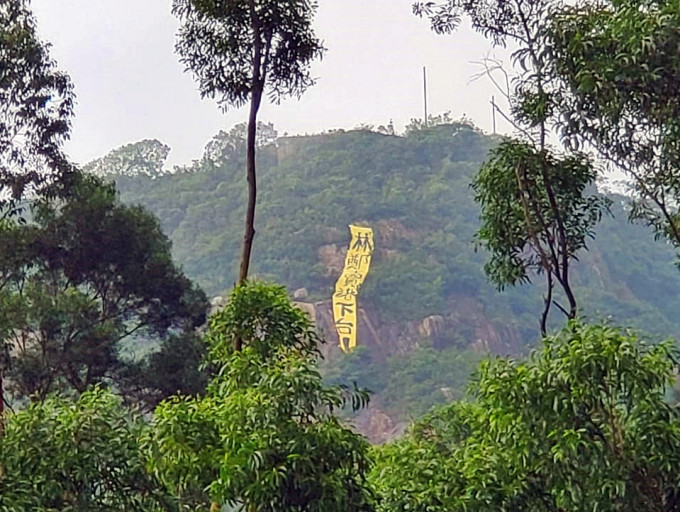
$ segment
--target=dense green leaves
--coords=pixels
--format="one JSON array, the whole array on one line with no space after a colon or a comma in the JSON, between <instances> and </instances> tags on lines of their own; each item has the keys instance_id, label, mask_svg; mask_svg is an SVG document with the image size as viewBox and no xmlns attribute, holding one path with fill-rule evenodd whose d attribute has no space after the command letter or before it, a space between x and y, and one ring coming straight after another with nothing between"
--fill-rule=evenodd
<instances>
[{"instance_id":1,"label":"dense green leaves","mask_svg":"<svg viewBox=\"0 0 680 512\"><path fill-rule=\"evenodd\" d=\"M206 345L200 333L188 327L179 332L171 332L160 340L159 346L154 344L143 347L145 353L142 358L140 347L136 347L137 357L135 361L126 361L120 373L120 382L121 390L130 402L140 404L151 409L164 399L177 394L194 396L204 393L207 382L209 369L203 369L202 366L206 351Z\"/></svg>"},{"instance_id":2,"label":"dense green leaves","mask_svg":"<svg viewBox=\"0 0 680 512\"><path fill-rule=\"evenodd\" d=\"M359 391L350 392L340 387L326 387L316 368L319 341L308 318L291 305L283 288L261 284L247 284L236 287L225 309L212 318L207 338L209 346L208 362L216 369L203 399L177 398L159 404L153 422L153 434L147 443L154 472L186 503L206 507L209 502L202 490L215 502L240 507L248 511L353 511L372 510L363 479L369 464L366 441L340 423L333 413L348 400L355 409L367 402L366 393ZM243 342L242 350L234 351L233 338L238 336Z\"/></svg>"},{"instance_id":3,"label":"dense green leaves","mask_svg":"<svg viewBox=\"0 0 680 512\"><path fill-rule=\"evenodd\" d=\"M308 0L253 0L249 1L173 0L173 12L183 23L179 33L179 41L176 48L183 63L195 74L202 95L214 98L225 108L229 105L240 106L248 102L252 94L267 90L275 103L288 95L298 96L314 82L309 72L309 64L323 53L323 47L312 31L311 25L317 4Z\"/></svg>"},{"instance_id":4,"label":"dense green leaves","mask_svg":"<svg viewBox=\"0 0 680 512\"><path fill-rule=\"evenodd\" d=\"M680 421L677 406L671 406L664 400L676 367L676 353L671 344L646 345L634 334L601 325L588 326L572 323L568 328L544 341L543 347L526 362L500 359L484 362L472 388L475 403L451 405L418 422L406 439L378 450L378 463L371 476L378 488L382 510L450 511L459 510L591 511L676 510L679 485Z\"/></svg>"},{"instance_id":5,"label":"dense green leaves","mask_svg":"<svg viewBox=\"0 0 680 512\"><path fill-rule=\"evenodd\" d=\"M82 392L95 383L112 380L123 385L123 370L127 364L121 343L143 334L149 339L162 338L170 329L195 327L203 323L207 306L205 297L172 262L169 243L154 217L139 207L130 207L120 204L114 186L103 184L93 177L80 176L75 180L66 200L41 199L35 204L33 220L28 224L8 223L2 233L4 244L17 243L18 253L7 261L3 274L4 286L1 299L4 313L2 340L12 356L5 369L17 397L45 398L51 391L67 388Z\"/></svg>"},{"instance_id":6,"label":"dense green leaves","mask_svg":"<svg viewBox=\"0 0 680 512\"><path fill-rule=\"evenodd\" d=\"M147 474L140 449L140 441L146 426L140 417L125 409L119 398L99 388L85 393L75 402L59 398L52 398L42 403L34 404L22 411L8 415L5 436L0 438L0 510L7 512L34 511L38 512L67 511L79 512L142 511L172 510L170 498L162 494L160 485Z\"/></svg>"},{"instance_id":7,"label":"dense green leaves","mask_svg":"<svg viewBox=\"0 0 680 512\"><path fill-rule=\"evenodd\" d=\"M593 229L608 204L606 199L596 194L586 195L587 188L594 185L596 174L588 160L581 154L558 158L548 153L541 154L528 144L507 140L495 148L472 183L472 187L476 194L475 200L480 204L482 225L477 235L480 242L492 255L485 267L489 279L500 288L528 281L533 273L552 272L558 280L562 278L561 270L563 258L573 259L586 245L587 238L594 235ZM545 185L545 178L550 182L552 193L558 206L559 218L551 206ZM564 244L555 243L559 221L564 227Z\"/></svg>"},{"instance_id":8,"label":"dense green leaves","mask_svg":"<svg viewBox=\"0 0 680 512\"><path fill-rule=\"evenodd\" d=\"M427 413L435 406L445 404L463 398L470 378L474 372L483 356L471 349L461 348L467 344L461 336L458 340L441 339L435 340L444 346L430 347L431 340L422 340L421 346L406 354L396 354L384 360L365 346L360 346L350 354L344 355L339 359L324 363L321 367L326 381L332 384L340 384L354 382L371 390L379 408L390 413L392 417L404 420L418 418ZM453 342L460 345L447 346Z\"/></svg>"},{"instance_id":9,"label":"dense green leaves","mask_svg":"<svg viewBox=\"0 0 680 512\"><path fill-rule=\"evenodd\" d=\"M560 108L562 134L568 143L593 146L615 168L623 171L628 176L636 199L630 214L632 219L639 219L652 226L658 236L666 238L677 247L680 243L680 229L678 225L677 202L680 192L678 169L680 162L680 107L678 86L680 74L677 57L677 45L680 38L680 21L677 2L645 2L643 9L638 2L623 1L571 7L563 10L550 26L549 31L551 73L563 92Z\"/></svg>"},{"instance_id":10,"label":"dense green leaves","mask_svg":"<svg viewBox=\"0 0 680 512\"><path fill-rule=\"evenodd\" d=\"M481 411L474 405L462 402L452 404L421 419L413 425L404 438L383 446L374 448L375 465L368 479L375 489L378 500L378 510L388 512L437 512L465 510L466 480L461 468L459 443L468 438L479 426L477 419ZM476 489L470 489L469 493L474 493Z\"/></svg>"}]
</instances>

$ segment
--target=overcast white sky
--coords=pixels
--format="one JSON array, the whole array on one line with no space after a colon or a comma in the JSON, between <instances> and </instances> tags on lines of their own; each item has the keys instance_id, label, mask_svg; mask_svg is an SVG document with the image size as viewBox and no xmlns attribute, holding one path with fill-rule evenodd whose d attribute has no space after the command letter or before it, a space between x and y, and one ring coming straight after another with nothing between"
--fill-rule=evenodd
<instances>
[{"instance_id":1,"label":"overcast white sky","mask_svg":"<svg viewBox=\"0 0 680 512\"><path fill-rule=\"evenodd\" d=\"M66 149L76 162L85 162L123 144L147 138L156 138L171 146L170 163L184 163L200 156L206 142L217 132L247 119L245 110L232 110L224 115L211 100L201 100L190 74L184 72L173 50L178 23L170 13L171 0L33 0L32 7L38 19L40 36L53 45L52 54L73 79L77 96L77 106L72 139ZM450 112L455 119L465 114L484 130L491 131L490 97L495 91L487 79L469 81L481 69L475 64L492 50L489 43L465 27L452 36L438 36L430 32L427 22L411 15L412 0L321 0L315 28L329 50L324 59L313 68L319 82L299 100L291 99L279 105L263 105L260 120L273 122L280 133L303 134L334 128L351 128L360 123L387 124L391 118L400 130L411 118L422 117L422 66L428 67L429 113ZM499 132L509 128L498 120Z\"/></svg>"}]
</instances>

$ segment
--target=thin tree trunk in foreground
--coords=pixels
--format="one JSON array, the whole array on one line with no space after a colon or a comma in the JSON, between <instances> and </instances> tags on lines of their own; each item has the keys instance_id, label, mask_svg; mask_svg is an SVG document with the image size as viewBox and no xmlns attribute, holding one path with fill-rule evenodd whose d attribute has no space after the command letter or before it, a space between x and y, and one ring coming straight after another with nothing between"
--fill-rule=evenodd
<instances>
[{"instance_id":1,"label":"thin tree trunk in foreground","mask_svg":"<svg viewBox=\"0 0 680 512\"><path fill-rule=\"evenodd\" d=\"M259 23L256 16L254 0L249 0L249 4L253 33L253 46L252 75L250 110L247 131L247 168L248 196L245 219L245 229L239 275L238 285L243 284L247 281L253 241L255 234L254 224L257 193L256 180L256 149L257 115L260 106L264 85L262 66L262 43ZM234 351L241 351L243 341L238 335L234 341Z\"/></svg>"},{"instance_id":2,"label":"thin tree trunk in foreground","mask_svg":"<svg viewBox=\"0 0 680 512\"><path fill-rule=\"evenodd\" d=\"M255 162L256 152L256 146L257 112L259 108L261 93L254 92L251 102L250 113L247 130L247 170L248 196L245 219L245 229L239 275L238 284L242 284L247 280L253 241L255 233L254 224L257 193L256 176L256 166Z\"/></svg>"}]
</instances>

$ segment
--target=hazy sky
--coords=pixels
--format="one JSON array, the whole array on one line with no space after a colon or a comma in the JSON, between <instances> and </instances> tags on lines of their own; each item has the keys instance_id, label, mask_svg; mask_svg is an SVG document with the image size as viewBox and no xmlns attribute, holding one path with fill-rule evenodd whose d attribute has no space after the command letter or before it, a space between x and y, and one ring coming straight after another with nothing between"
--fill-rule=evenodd
<instances>
[{"instance_id":1,"label":"hazy sky","mask_svg":"<svg viewBox=\"0 0 680 512\"><path fill-rule=\"evenodd\" d=\"M123 144L147 138L156 138L171 146L170 163L184 163L200 156L206 142L216 133L247 119L246 109L221 112L213 101L201 100L190 74L184 72L173 50L178 23L170 13L171 0L33 0L32 7L38 19L40 35L53 45L52 53L61 67L71 75L77 93L77 106L72 139L66 149L76 162L85 162ZM412 0L321 0L315 27L328 50L323 60L313 67L318 83L306 92L301 100L289 99L279 105L263 105L259 119L273 122L280 133L303 134L334 128L351 128L360 123L387 124L391 118L400 130L411 118L422 117L422 66L428 67L429 113L450 112L455 119L465 114L484 130L491 131L491 111L489 102L494 90L488 79L470 80L481 69L475 64L492 50L489 43L465 27L452 36L439 36L430 32L427 22L411 14ZM507 129L499 120L499 132Z\"/></svg>"}]
</instances>

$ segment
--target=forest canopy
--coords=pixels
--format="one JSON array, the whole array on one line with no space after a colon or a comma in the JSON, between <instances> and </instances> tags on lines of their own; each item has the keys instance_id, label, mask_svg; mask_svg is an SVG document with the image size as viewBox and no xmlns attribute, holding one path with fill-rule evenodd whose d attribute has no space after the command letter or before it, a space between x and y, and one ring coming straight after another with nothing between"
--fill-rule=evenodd
<instances>
[{"instance_id":1,"label":"forest canopy","mask_svg":"<svg viewBox=\"0 0 680 512\"><path fill-rule=\"evenodd\" d=\"M304 0L174 0L172 10L181 23L176 52L198 83L200 94L230 105L250 104L249 121L214 136L200 161L167 170L168 145L149 139L126 145L79 169L63 153L74 105L72 85L38 38L29 0L0 0L0 275L0 511L287 512L680 511L680 407L678 377L678 158L676 54L680 25L673 2L562 4L548 0L418 1L412 9L442 35L456 31L463 20L497 46L511 46L511 69L504 92L511 111L492 105L516 130L509 136L487 135L468 121L444 115L413 121L402 135L389 125L280 138L272 125L256 121L261 99L301 94L313 81L308 65L325 50L311 28L317 3ZM327 344L339 322L329 310L329 297L347 255L347 224L371 226L373 265L355 312L360 347L347 355ZM633 196L609 194L598 188L605 166L627 173ZM199 286L220 297L210 303Z\"/></svg>"}]
</instances>

